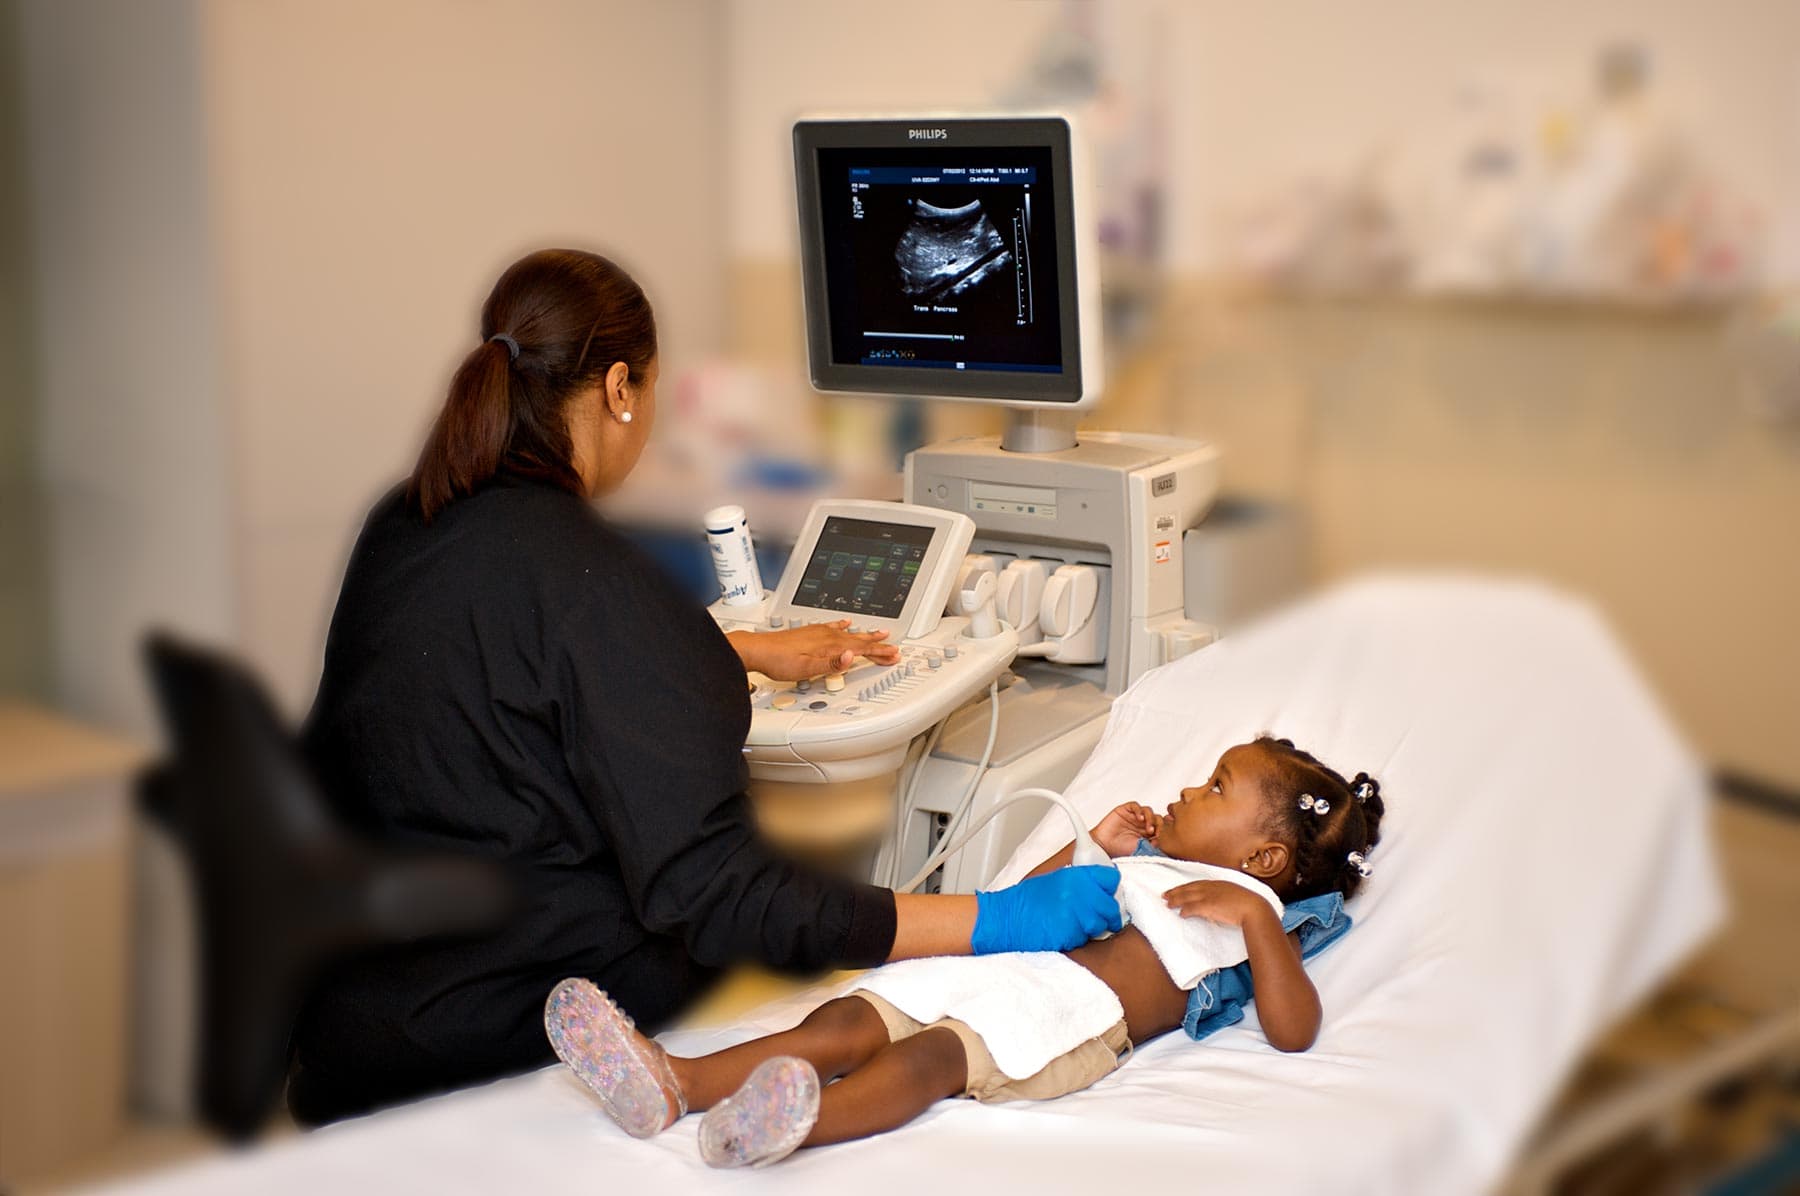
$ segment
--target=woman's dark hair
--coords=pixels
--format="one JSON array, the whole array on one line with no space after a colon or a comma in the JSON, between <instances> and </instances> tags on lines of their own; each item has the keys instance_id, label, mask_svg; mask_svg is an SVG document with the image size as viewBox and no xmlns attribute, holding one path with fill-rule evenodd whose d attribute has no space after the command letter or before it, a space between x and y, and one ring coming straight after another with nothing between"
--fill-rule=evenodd
<instances>
[{"instance_id":1,"label":"woman's dark hair","mask_svg":"<svg viewBox=\"0 0 1800 1196\"><path fill-rule=\"evenodd\" d=\"M1270 831L1293 845L1295 874L1292 891L1281 895L1287 900L1299 900L1335 891L1347 898L1355 895L1364 878L1352 852L1365 860L1379 841L1384 808L1379 782L1364 772L1347 781L1340 774L1288 740L1264 734L1253 742L1270 753L1277 781L1264 789L1269 805ZM1326 803L1326 814L1315 813L1320 799ZM1303 808L1302 796L1311 796L1313 801Z\"/></svg>"},{"instance_id":2,"label":"woman's dark hair","mask_svg":"<svg viewBox=\"0 0 1800 1196\"><path fill-rule=\"evenodd\" d=\"M460 364L408 486L408 499L427 522L456 497L471 494L502 469L582 493L565 420L565 407L571 396L600 382L614 362L625 362L633 380L640 380L658 351L654 315L644 292L626 272L603 256L575 250L551 249L534 252L511 265L501 276L481 309L480 342Z\"/></svg>"}]
</instances>

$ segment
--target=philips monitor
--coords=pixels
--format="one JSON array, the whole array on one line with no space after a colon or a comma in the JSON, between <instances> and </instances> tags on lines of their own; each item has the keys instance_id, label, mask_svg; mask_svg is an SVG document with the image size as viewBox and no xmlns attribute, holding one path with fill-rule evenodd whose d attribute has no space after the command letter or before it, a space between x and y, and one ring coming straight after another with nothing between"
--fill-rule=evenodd
<instances>
[{"instance_id":1,"label":"philips monitor","mask_svg":"<svg viewBox=\"0 0 1800 1196\"><path fill-rule=\"evenodd\" d=\"M1032 408L1083 409L1098 400L1101 376L1097 262L1093 241L1094 207L1070 124L1061 116L1000 119L804 119L793 128L811 378L818 389L953 398Z\"/></svg>"}]
</instances>

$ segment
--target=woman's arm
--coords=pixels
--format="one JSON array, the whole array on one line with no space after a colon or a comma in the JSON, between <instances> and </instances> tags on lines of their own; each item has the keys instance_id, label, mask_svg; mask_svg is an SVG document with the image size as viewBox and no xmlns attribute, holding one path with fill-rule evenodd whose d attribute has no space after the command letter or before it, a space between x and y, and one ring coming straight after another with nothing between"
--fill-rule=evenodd
<instances>
[{"instance_id":1,"label":"woman's arm","mask_svg":"<svg viewBox=\"0 0 1800 1196\"><path fill-rule=\"evenodd\" d=\"M1222 924L1238 926L1243 931L1249 954L1253 994L1261 1025L1270 1044L1283 1051L1305 1051L1315 1042L1323 1016L1318 994L1304 970L1298 938L1284 933L1278 916L1264 900L1241 886L1223 881L1196 881L1173 888L1165 894L1168 904L1184 916L1199 916Z\"/></svg>"},{"instance_id":2,"label":"woman's arm","mask_svg":"<svg viewBox=\"0 0 1800 1196\"><path fill-rule=\"evenodd\" d=\"M977 913L977 898L973 895L897 894L895 898L896 931L889 961L927 956L968 954Z\"/></svg>"},{"instance_id":3,"label":"woman's arm","mask_svg":"<svg viewBox=\"0 0 1800 1196\"><path fill-rule=\"evenodd\" d=\"M895 933L889 960L931 955L1025 951L1060 951L1072 949L1101 934L1120 930L1122 918L1114 894L1119 878L1116 868L1093 866L1064 869L1050 875L1026 879L1004 889L983 891L973 895L894 895Z\"/></svg>"}]
</instances>

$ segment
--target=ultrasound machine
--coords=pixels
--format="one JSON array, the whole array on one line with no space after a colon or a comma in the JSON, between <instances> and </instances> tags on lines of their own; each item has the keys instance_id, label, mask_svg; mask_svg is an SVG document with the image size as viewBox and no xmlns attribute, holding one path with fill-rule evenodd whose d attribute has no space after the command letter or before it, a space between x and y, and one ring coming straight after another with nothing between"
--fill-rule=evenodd
<instances>
[{"instance_id":1,"label":"ultrasound machine","mask_svg":"<svg viewBox=\"0 0 1800 1196\"><path fill-rule=\"evenodd\" d=\"M1039 808L999 809L1020 790L1066 785L1097 743L1113 699L1146 670L1208 644L1215 632L1184 609L1184 535L1205 517L1219 486L1219 452L1209 444L1154 434L1076 431L1079 414L1099 401L1103 379L1094 185L1080 140L1064 118L806 119L793 127L810 372L817 389L998 404L1008 412L1004 434L931 444L906 457L903 503L823 500L812 510L778 586L756 603L711 608L722 628L768 630L847 617L858 628L887 630L902 658L890 667L863 661L844 674L790 684L752 675L752 727L744 750L758 786L875 784L894 812L873 863L873 880L890 885L911 874L948 837L998 813L925 883L937 891L970 891L986 882L1042 814Z\"/></svg>"}]
</instances>

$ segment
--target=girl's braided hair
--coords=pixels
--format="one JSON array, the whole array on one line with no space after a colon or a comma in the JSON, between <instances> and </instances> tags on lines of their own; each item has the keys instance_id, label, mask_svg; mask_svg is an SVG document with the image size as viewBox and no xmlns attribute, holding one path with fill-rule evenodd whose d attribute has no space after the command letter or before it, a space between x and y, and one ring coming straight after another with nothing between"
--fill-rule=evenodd
<instances>
[{"instance_id":1,"label":"girl's braided hair","mask_svg":"<svg viewBox=\"0 0 1800 1196\"><path fill-rule=\"evenodd\" d=\"M1293 845L1295 874L1291 891L1282 896L1291 902L1335 891L1352 898L1368 873L1368 858L1379 840L1384 807L1379 782L1361 771L1349 780L1288 740L1265 734L1253 741L1269 753L1275 765L1276 783L1265 795L1269 802L1270 831Z\"/></svg>"}]
</instances>

